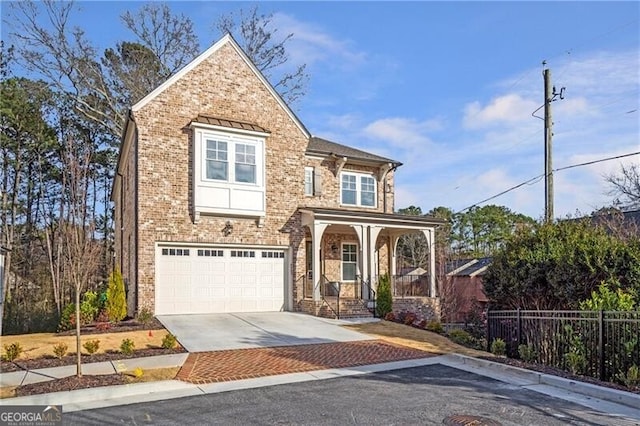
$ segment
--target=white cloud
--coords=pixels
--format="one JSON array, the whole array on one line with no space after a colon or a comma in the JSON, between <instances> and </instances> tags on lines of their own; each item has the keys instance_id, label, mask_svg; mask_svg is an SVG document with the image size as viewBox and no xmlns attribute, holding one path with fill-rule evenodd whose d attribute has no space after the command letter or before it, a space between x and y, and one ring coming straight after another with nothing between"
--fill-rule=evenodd
<instances>
[{"instance_id":1,"label":"white cloud","mask_svg":"<svg viewBox=\"0 0 640 426\"><path fill-rule=\"evenodd\" d=\"M406 150L417 147L425 148L433 144L428 134L442 129L442 123L436 119L421 121L406 118L396 117L394 118L386 118L377 120L367 125L363 130L364 135L372 139L383 141L392 145Z\"/></svg>"},{"instance_id":2,"label":"white cloud","mask_svg":"<svg viewBox=\"0 0 640 426\"><path fill-rule=\"evenodd\" d=\"M305 63L309 66L316 62L330 62L337 67L351 67L361 65L366 59L366 53L355 49L350 42L335 38L319 25L297 20L294 16L279 12L274 14L271 24L281 35L294 34L287 44L287 52L292 64Z\"/></svg>"},{"instance_id":3,"label":"white cloud","mask_svg":"<svg viewBox=\"0 0 640 426\"><path fill-rule=\"evenodd\" d=\"M536 102L532 100L523 98L521 95L513 93L494 98L486 106L482 107L480 102L474 102L465 106L464 111L465 115L463 121L465 128L474 129L500 124L509 123L511 124L525 122L531 120L531 114L538 106Z\"/></svg>"}]
</instances>

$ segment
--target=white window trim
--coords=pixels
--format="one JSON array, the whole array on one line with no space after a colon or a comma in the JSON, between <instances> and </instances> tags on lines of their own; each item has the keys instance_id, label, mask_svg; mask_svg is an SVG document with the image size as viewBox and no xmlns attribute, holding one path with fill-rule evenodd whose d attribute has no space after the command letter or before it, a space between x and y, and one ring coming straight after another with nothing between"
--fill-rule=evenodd
<instances>
[{"instance_id":1,"label":"white window trim","mask_svg":"<svg viewBox=\"0 0 640 426\"><path fill-rule=\"evenodd\" d=\"M220 133L206 132L202 132L200 141L201 165L201 181L204 183L212 183L243 186L254 186L259 187L263 186L264 178L261 174L264 175L264 168L265 164L264 153L264 142L254 138L232 135L225 135ZM208 140L213 140L227 143L227 180L207 178L206 174L207 170L207 157L206 153ZM253 146L255 149L255 178L256 182L239 182L235 180L236 150L236 145L242 145Z\"/></svg>"},{"instance_id":2,"label":"white window trim","mask_svg":"<svg viewBox=\"0 0 640 426\"><path fill-rule=\"evenodd\" d=\"M314 167L305 167L304 170L305 175L304 176L304 195L307 196L314 196ZM311 179L310 183L311 187L310 188L310 192L307 192L307 174L309 174Z\"/></svg>"},{"instance_id":3,"label":"white window trim","mask_svg":"<svg viewBox=\"0 0 640 426\"><path fill-rule=\"evenodd\" d=\"M362 173L346 171L340 172L339 187L340 204L346 206L355 206L365 208L369 208L373 209L377 208L378 202L378 183L375 176L369 173ZM356 176L356 204L345 203L343 200L343 196L342 177L346 175L349 176ZM371 206L367 205L363 205L361 201L362 190L361 177L367 177L373 179L374 185L374 204Z\"/></svg>"},{"instance_id":4,"label":"white window trim","mask_svg":"<svg viewBox=\"0 0 640 426\"><path fill-rule=\"evenodd\" d=\"M354 242L341 242L340 261L340 278L342 282L349 282L349 283L357 281L358 271L358 244ZM352 280L344 280L344 271L343 264L344 266L343 254L345 245L350 245L355 247L355 253L356 257L355 262L355 275L356 279Z\"/></svg>"},{"instance_id":5,"label":"white window trim","mask_svg":"<svg viewBox=\"0 0 640 426\"><path fill-rule=\"evenodd\" d=\"M254 217L266 217L266 138L270 135L256 132L240 132L236 129L217 128L192 124L193 134L194 163L193 180L193 205L194 222L198 221L201 213L217 215L232 215ZM206 153L207 139L212 139L227 142L227 157L228 173L227 180L206 179ZM236 143L255 146L256 182L235 182L235 147ZM256 198L256 203L242 203L245 190ZM215 194L216 203L211 204L207 201L211 194Z\"/></svg>"}]
</instances>

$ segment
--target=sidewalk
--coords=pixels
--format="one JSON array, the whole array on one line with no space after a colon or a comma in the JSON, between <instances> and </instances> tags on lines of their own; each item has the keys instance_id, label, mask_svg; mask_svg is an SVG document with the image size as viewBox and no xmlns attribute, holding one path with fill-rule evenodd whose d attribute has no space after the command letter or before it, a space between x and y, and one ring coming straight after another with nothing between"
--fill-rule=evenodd
<instances>
[{"instance_id":1,"label":"sidewalk","mask_svg":"<svg viewBox=\"0 0 640 426\"><path fill-rule=\"evenodd\" d=\"M145 370L152 369L181 367L188 357L189 353L180 353L178 354L162 355L147 357L117 360L83 364L82 369L83 374L88 375L102 375L115 374L132 370L139 367ZM76 365L67 365L67 366L47 368L27 371L20 371L4 373L0 374L0 387L15 386L37 383L68 377L76 374ZM0 406L6 400L0 400ZM15 400L18 398L6 399L9 400Z\"/></svg>"},{"instance_id":2,"label":"sidewalk","mask_svg":"<svg viewBox=\"0 0 640 426\"><path fill-rule=\"evenodd\" d=\"M328 368L311 371L281 374L247 379L204 384L187 383L179 380L139 383L2 399L0 405L63 405L64 412L69 412L214 393L284 384L365 374L383 371L440 364L488 377L516 386L582 405L599 411L640 420L640 395L593 385L456 354L451 354L414 359L340 368ZM86 374L111 374L140 367L144 369L178 367L184 364L189 354L185 353L82 365ZM27 372L3 373L0 382L1 386L16 386L21 384L34 383L69 376L75 374L75 365Z\"/></svg>"}]
</instances>

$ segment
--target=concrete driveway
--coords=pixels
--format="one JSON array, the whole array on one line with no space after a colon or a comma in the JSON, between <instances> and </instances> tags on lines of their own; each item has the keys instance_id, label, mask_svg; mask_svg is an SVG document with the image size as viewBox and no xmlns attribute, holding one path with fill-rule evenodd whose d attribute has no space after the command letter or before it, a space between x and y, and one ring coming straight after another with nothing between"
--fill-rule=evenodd
<instances>
[{"instance_id":1,"label":"concrete driveway","mask_svg":"<svg viewBox=\"0 0 640 426\"><path fill-rule=\"evenodd\" d=\"M373 340L370 336L340 327L337 322L299 313L285 312L267 312L263 313L238 313L187 315L161 315L156 318L174 335L185 349L190 352L203 352L236 349L257 348L339 342Z\"/></svg>"}]
</instances>

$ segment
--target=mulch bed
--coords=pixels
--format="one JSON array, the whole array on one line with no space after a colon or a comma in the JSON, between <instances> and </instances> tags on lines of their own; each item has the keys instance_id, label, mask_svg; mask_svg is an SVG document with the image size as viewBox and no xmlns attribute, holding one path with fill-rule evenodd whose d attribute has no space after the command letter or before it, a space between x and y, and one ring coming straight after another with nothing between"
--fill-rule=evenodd
<instances>
[{"instance_id":1,"label":"mulch bed","mask_svg":"<svg viewBox=\"0 0 640 426\"><path fill-rule=\"evenodd\" d=\"M512 366L547 374L564 378L575 381L582 382L618 390L640 394L640 386L636 386L635 390L624 386L616 383L601 381L595 378L581 375L575 375L569 372L556 368L540 364L530 363L515 359L500 357L495 357L488 356L478 358L498 363L506 364Z\"/></svg>"},{"instance_id":2,"label":"mulch bed","mask_svg":"<svg viewBox=\"0 0 640 426\"><path fill-rule=\"evenodd\" d=\"M0 371L4 373L25 370L30 370L71 365L76 365L76 355L73 353L59 359L51 355L34 359L18 360L11 362L4 361L0 362ZM181 347L172 349L152 348L134 350L132 354L126 355L120 352L112 351L90 355L82 354L81 359L83 364L106 361L154 356L181 353L187 352Z\"/></svg>"},{"instance_id":3,"label":"mulch bed","mask_svg":"<svg viewBox=\"0 0 640 426\"><path fill-rule=\"evenodd\" d=\"M153 330L164 329L162 323L155 318L154 318L146 323L142 323L134 319L127 319L114 324L100 323L83 326L81 328L81 334L84 335L98 334L116 332L138 331L143 330ZM71 330L64 331L57 333L60 335L75 335L77 330L73 329Z\"/></svg>"},{"instance_id":4,"label":"mulch bed","mask_svg":"<svg viewBox=\"0 0 640 426\"><path fill-rule=\"evenodd\" d=\"M110 375L98 375L94 376L90 375L80 377L72 376L60 379L53 380L46 382L24 385L16 388L16 396L25 396L64 391L68 391L80 389L93 388L103 386L108 386L126 384L127 380L123 374L112 374Z\"/></svg>"}]
</instances>

